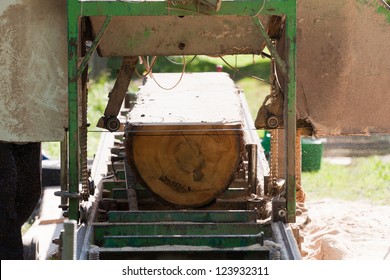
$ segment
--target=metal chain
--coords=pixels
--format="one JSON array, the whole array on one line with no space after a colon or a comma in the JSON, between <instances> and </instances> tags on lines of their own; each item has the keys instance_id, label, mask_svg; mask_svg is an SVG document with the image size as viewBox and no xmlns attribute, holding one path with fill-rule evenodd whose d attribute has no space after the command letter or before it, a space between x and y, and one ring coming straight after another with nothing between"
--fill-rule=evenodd
<instances>
[{"instance_id":1,"label":"metal chain","mask_svg":"<svg viewBox=\"0 0 390 280\"><path fill-rule=\"evenodd\" d=\"M271 129L270 154L270 184L268 189L269 191L269 195L273 195L277 187L277 182L279 175L279 160L278 162L279 154L278 150L279 146L279 129ZM271 82L271 96L276 95L279 88L276 86L277 80L275 72L275 61L273 58L271 61L271 78L270 76ZM272 44L276 44L273 41Z\"/></svg>"},{"instance_id":2,"label":"metal chain","mask_svg":"<svg viewBox=\"0 0 390 280\"><path fill-rule=\"evenodd\" d=\"M270 189L271 193L275 190L279 174L279 170L278 168L279 164L278 160L279 154L278 148L279 144L279 130L274 128L271 132L270 154L270 186L269 191Z\"/></svg>"},{"instance_id":3,"label":"metal chain","mask_svg":"<svg viewBox=\"0 0 390 280\"><path fill-rule=\"evenodd\" d=\"M89 194L89 190L88 185L89 187L88 180L89 176L88 171L87 150L87 127L83 125L80 130L80 158L81 156L80 163L81 180L82 188L82 196L83 200L88 200Z\"/></svg>"},{"instance_id":4,"label":"metal chain","mask_svg":"<svg viewBox=\"0 0 390 280\"><path fill-rule=\"evenodd\" d=\"M302 154L301 141L301 137L302 133L300 129L297 129L296 138L296 142L295 146L296 152L296 159L295 163L296 173L296 201L302 203L306 202L305 201L305 194L302 187L301 177L302 167Z\"/></svg>"},{"instance_id":5,"label":"metal chain","mask_svg":"<svg viewBox=\"0 0 390 280\"><path fill-rule=\"evenodd\" d=\"M81 102L81 116L80 139L80 178L82 186L81 196L84 201L88 200L89 196L89 181L88 183L89 176L88 170L87 147L87 140L88 122L87 118L88 104L88 90L86 84L83 83L82 87Z\"/></svg>"}]
</instances>

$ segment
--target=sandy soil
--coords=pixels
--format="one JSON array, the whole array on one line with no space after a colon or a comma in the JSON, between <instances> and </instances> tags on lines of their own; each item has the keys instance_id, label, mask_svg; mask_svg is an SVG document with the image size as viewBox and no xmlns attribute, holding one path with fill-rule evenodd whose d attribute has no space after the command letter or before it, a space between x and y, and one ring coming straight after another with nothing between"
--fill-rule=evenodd
<instances>
[{"instance_id":1,"label":"sandy soil","mask_svg":"<svg viewBox=\"0 0 390 280\"><path fill-rule=\"evenodd\" d=\"M340 201L328 199L317 201L308 201L303 205L298 206L299 215L297 221L304 239L301 245L302 259L343 260L390 260L390 206L382 206L372 205L367 202L357 201L359 202Z\"/></svg>"}]
</instances>

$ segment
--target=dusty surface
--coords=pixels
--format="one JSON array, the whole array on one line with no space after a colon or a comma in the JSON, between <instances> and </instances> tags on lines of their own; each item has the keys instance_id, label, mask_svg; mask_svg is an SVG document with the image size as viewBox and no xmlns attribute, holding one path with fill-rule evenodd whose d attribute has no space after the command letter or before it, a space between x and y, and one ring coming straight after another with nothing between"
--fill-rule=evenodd
<instances>
[{"instance_id":1,"label":"dusty surface","mask_svg":"<svg viewBox=\"0 0 390 280\"><path fill-rule=\"evenodd\" d=\"M359 1L361 0L330 1L302 0L297 2L297 63L296 79L297 119L311 123L317 137L336 135L372 135L390 132L388 122L383 121L389 114L388 105L388 86L390 82L390 57L387 52L390 47L390 11L385 9L379 0ZM285 54L285 44L279 43L277 47L279 53ZM257 128L261 128L263 115L260 110ZM285 84L284 76L278 73L278 80L281 85ZM279 99L275 99L275 103L268 104L269 108L277 107ZM284 42L284 34L280 41Z\"/></svg>"},{"instance_id":2,"label":"dusty surface","mask_svg":"<svg viewBox=\"0 0 390 280\"><path fill-rule=\"evenodd\" d=\"M179 17L159 16L156 21L156 16L130 17L115 17L110 24L99 46L101 52L103 56L107 56L170 55L184 55L203 54L210 55L233 54L250 54L255 53L259 54L264 49L265 43L258 28L253 22L251 17L223 16L224 17L197 16L189 15ZM91 17L93 32L97 34L105 19L104 17ZM264 26L267 26L268 16L260 16Z\"/></svg>"},{"instance_id":3,"label":"dusty surface","mask_svg":"<svg viewBox=\"0 0 390 280\"><path fill-rule=\"evenodd\" d=\"M390 206L383 206L373 205L367 202L361 201L354 202L326 199L318 201L308 201L303 207L298 207L303 209L303 213L298 217L298 221L303 229L302 232L304 239L302 246L302 253L303 259L309 260L313 259L322 260L390 260Z\"/></svg>"},{"instance_id":4,"label":"dusty surface","mask_svg":"<svg viewBox=\"0 0 390 280\"><path fill-rule=\"evenodd\" d=\"M0 110L1 114L0 125L0 141L30 142L35 141L62 141L64 137L64 128L67 123L67 50L66 0L44 0L40 1L28 0L2 0L0 4L0 58Z\"/></svg>"},{"instance_id":5,"label":"dusty surface","mask_svg":"<svg viewBox=\"0 0 390 280\"><path fill-rule=\"evenodd\" d=\"M390 46L389 11L379 12L379 1L375 0L363 1L355 0L339 1L335 0L329 1L306 0L298 1L297 38L297 112L298 118L308 120L313 124L316 135L345 135L352 134L389 133L388 123L382 121L388 116L388 85L390 81L389 69L390 59L388 52Z\"/></svg>"}]
</instances>

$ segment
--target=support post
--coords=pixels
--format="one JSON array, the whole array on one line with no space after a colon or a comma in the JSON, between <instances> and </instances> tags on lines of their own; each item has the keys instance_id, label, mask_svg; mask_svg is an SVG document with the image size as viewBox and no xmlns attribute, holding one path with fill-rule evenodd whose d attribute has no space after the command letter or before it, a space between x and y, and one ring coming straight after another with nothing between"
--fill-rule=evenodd
<instances>
[{"instance_id":1,"label":"support post","mask_svg":"<svg viewBox=\"0 0 390 280\"><path fill-rule=\"evenodd\" d=\"M70 194L79 193L79 106L77 68L78 68L79 46L79 23L78 0L75 1L69 0L67 2L68 26L68 111L69 131L68 135L69 177L69 186L68 190ZM79 203L78 198L69 198L69 218L77 221L79 217Z\"/></svg>"},{"instance_id":2,"label":"support post","mask_svg":"<svg viewBox=\"0 0 390 280\"><path fill-rule=\"evenodd\" d=\"M77 226L76 221L73 220L69 220L64 223L63 241L62 260L76 260L77 244L76 232L76 228Z\"/></svg>"},{"instance_id":3,"label":"support post","mask_svg":"<svg viewBox=\"0 0 390 280\"><path fill-rule=\"evenodd\" d=\"M61 192L67 192L68 190L68 133L66 128L65 133L65 135L64 139L60 144L60 152L61 164L60 168L61 168L60 172L61 182ZM68 203L68 199L65 197L61 196L61 203L59 207L63 209L63 210L67 210Z\"/></svg>"},{"instance_id":4,"label":"support post","mask_svg":"<svg viewBox=\"0 0 390 280\"><path fill-rule=\"evenodd\" d=\"M296 1L290 1L288 14L286 18L286 48L288 52L287 61L288 78L287 81L287 96L286 100L287 106L285 112L286 137L286 149L287 153L286 162L287 170L286 193L287 223L294 223L296 216L296 166L295 168L296 160L296 151L295 147L296 137Z\"/></svg>"},{"instance_id":5,"label":"support post","mask_svg":"<svg viewBox=\"0 0 390 280\"><path fill-rule=\"evenodd\" d=\"M260 191L258 187L257 176L257 150L258 148L256 144L248 144L247 143L246 148L248 155L248 183L250 194L254 194L258 196L262 195L261 194Z\"/></svg>"}]
</instances>

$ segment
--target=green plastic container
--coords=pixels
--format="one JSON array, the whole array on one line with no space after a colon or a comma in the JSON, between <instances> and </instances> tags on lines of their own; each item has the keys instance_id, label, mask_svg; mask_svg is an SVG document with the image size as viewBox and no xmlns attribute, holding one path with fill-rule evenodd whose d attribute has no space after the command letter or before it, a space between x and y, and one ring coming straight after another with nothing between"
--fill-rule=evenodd
<instances>
[{"instance_id":1,"label":"green plastic container","mask_svg":"<svg viewBox=\"0 0 390 280\"><path fill-rule=\"evenodd\" d=\"M301 142L302 148L302 172L315 172L320 170L323 153L323 141L319 140L314 140L310 138L302 138Z\"/></svg>"},{"instance_id":2,"label":"green plastic container","mask_svg":"<svg viewBox=\"0 0 390 280\"><path fill-rule=\"evenodd\" d=\"M320 170L323 153L323 140L314 140L310 138L302 138L301 142L302 148L302 172L315 172ZM264 149L265 154L268 159L270 150L271 135L269 131L265 131L264 135L261 140L261 143Z\"/></svg>"},{"instance_id":3,"label":"green plastic container","mask_svg":"<svg viewBox=\"0 0 390 280\"><path fill-rule=\"evenodd\" d=\"M263 148L266 155L268 155L270 151L271 134L269 131L264 131L264 135L261 139L261 143Z\"/></svg>"}]
</instances>

